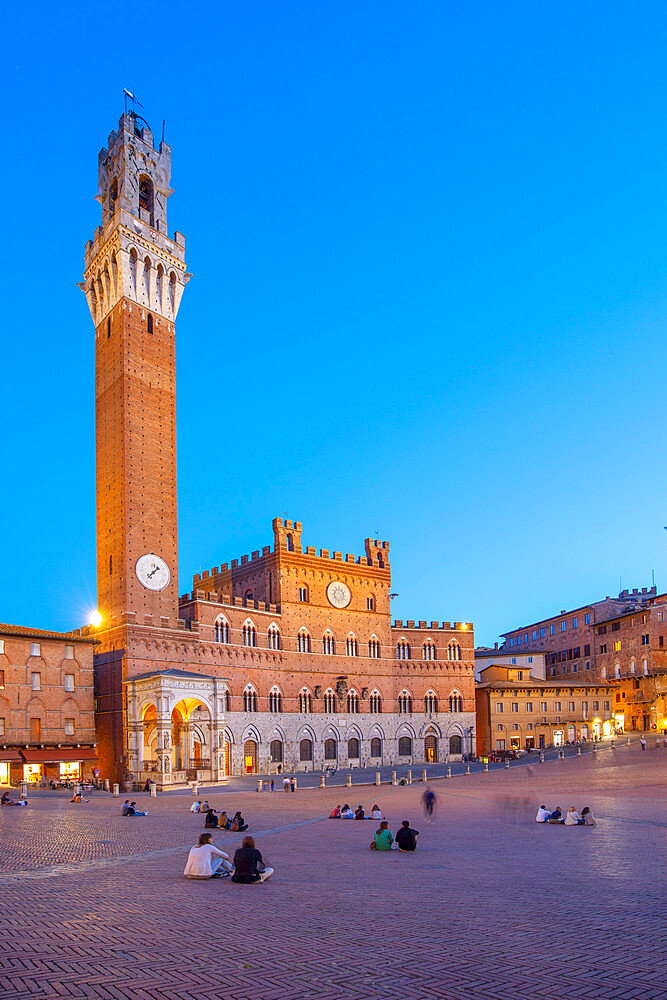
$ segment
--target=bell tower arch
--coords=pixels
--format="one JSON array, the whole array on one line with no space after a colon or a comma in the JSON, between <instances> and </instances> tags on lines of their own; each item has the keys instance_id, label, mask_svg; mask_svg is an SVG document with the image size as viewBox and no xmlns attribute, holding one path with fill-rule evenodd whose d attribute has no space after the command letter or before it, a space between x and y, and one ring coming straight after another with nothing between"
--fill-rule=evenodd
<instances>
[{"instance_id":1,"label":"bell tower arch","mask_svg":"<svg viewBox=\"0 0 667 1000\"><path fill-rule=\"evenodd\" d=\"M171 149L163 140L156 145L148 124L133 112L124 114L98 155L98 197L102 210L102 223L86 246L84 290L95 329L97 564L98 607L105 627L112 626L125 616L151 615L156 624L162 618L177 619L178 607L175 374L175 321L184 287L190 276L185 269L185 240L181 233L167 236L167 203L171 193Z\"/></svg>"}]
</instances>

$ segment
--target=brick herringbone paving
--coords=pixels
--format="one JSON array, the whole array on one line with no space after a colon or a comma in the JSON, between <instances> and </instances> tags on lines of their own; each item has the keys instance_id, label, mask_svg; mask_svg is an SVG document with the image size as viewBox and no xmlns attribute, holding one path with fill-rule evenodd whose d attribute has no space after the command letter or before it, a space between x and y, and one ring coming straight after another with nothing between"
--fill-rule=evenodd
<instances>
[{"instance_id":1,"label":"brick herringbone paving","mask_svg":"<svg viewBox=\"0 0 667 1000\"><path fill-rule=\"evenodd\" d=\"M88 806L78 808L59 796L33 798L28 809L1 809L0 998L78 997L120 1000L205 1000L229 995L247 1000L421 1000L563 1000L656 1000L665 996L661 963L665 941L663 878L667 819L664 791L667 751L620 749L594 760L584 758L432 783L440 802L435 824L424 823L420 806L423 785L354 789L345 797L353 805L378 801L394 829L407 817L422 831L416 855L367 851L375 825L323 819L341 798L340 790L235 794L233 805L243 809L266 860L277 868L274 877L263 886L236 886L225 880L194 882L181 877L187 850L202 829L202 817L189 813L187 795L140 796L150 813L146 818L122 819L119 801L98 794ZM533 816L540 801L561 807L591 805L599 821L595 829L537 826ZM241 837L219 832L214 841L233 852ZM214 804L230 807L230 794L211 795Z\"/></svg>"}]
</instances>

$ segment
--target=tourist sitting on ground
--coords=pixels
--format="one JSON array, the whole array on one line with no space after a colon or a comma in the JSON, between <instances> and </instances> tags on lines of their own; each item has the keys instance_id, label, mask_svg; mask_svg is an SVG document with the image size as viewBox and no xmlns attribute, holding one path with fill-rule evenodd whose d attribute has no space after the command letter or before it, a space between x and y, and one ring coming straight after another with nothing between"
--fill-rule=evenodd
<instances>
[{"instance_id":1,"label":"tourist sitting on ground","mask_svg":"<svg viewBox=\"0 0 667 1000\"><path fill-rule=\"evenodd\" d=\"M341 818L348 819L354 819L354 813L348 804L344 804L341 810Z\"/></svg>"},{"instance_id":2,"label":"tourist sitting on ground","mask_svg":"<svg viewBox=\"0 0 667 1000\"><path fill-rule=\"evenodd\" d=\"M191 805L190 808L190 812L193 813L200 813L201 809L201 805L200 805L199 801L195 800Z\"/></svg>"},{"instance_id":3,"label":"tourist sitting on ground","mask_svg":"<svg viewBox=\"0 0 667 1000\"><path fill-rule=\"evenodd\" d=\"M200 811L203 813L208 812L208 811L210 807L208 801L209 800L204 800L200 807Z\"/></svg>"},{"instance_id":4,"label":"tourist sitting on ground","mask_svg":"<svg viewBox=\"0 0 667 1000\"><path fill-rule=\"evenodd\" d=\"M551 812L547 821L547 822L555 824L563 824L564 822L562 815L561 807L557 805L556 809Z\"/></svg>"},{"instance_id":5,"label":"tourist sitting on ground","mask_svg":"<svg viewBox=\"0 0 667 1000\"><path fill-rule=\"evenodd\" d=\"M231 819L224 810L220 812L218 819L218 825L219 829L226 830L231 829Z\"/></svg>"},{"instance_id":6,"label":"tourist sitting on ground","mask_svg":"<svg viewBox=\"0 0 667 1000\"><path fill-rule=\"evenodd\" d=\"M550 817L551 813L543 804L538 809L536 816L536 822L541 823L546 823Z\"/></svg>"},{"instance_id":7,"label":"tourist sitting on ground","mask_svg":"<svg viewBox=\"0 0 667 1000\"><path fill-rule=\"evenodd\" d=\"M184 875L190 878L200 879L229 876L234 870L228 855L214 846L211 842L212 835L208 833L202 833L199 838L199 844L190 850L185 868Z\"/></svg>"},{"instance_id":8,"label":"tourist sitting on ground","mask_svg":"<svg viewBox=\"0 0 667 1000\"><path fill-rule=\"evenodd\" d=\"M4 806L4 805L8 805L12 804L10 798L9 792L5 791L0 799L0 804Z\"/></svg>"},{"instance_id":9,"label":"tourist sitting on ground","mask_svg":"<svg viewBox=\"0 0 667 1000\"><path fill-rule=\"evenodd\" d=\"M129 800L125 800L121 808L121 814L122 816L126 816L128 812L129 806Z\"/></svg>"},{"instance_id":10,"label":"tourist sitting on ground","mask_svg":"<svg viewBox=\"0 0 667 1000\"><path fill-rule=\"evenodd\" d=\"M237 849L234 856L234 866L235 870L231 880L236 883L251 884L266 881L274 872L273 868L265 866L260 852L256 848L254 838L247 836L243 838L241 849Z\"/></svg>"},{"instance_id":11,"label":"tourist sitting on ground","mask_svg":"<svg viewBox=\"0 0 667 1000\"><path fill-rule=\"evenodd\" d=\"M382 814L380 809L378 805L374 804L372 808L368 817L367 818L373 821L378 821L382 819Z\"/></svg>"},{"instance_id":12,"label":"tourist sitting on ground","mask_svg":"<svg viewBox=\"0 0 667 1000\"><path fill-rule=\"evenodd\" d=\"M74 803L80 804L83 800L82 794L76 790L69 802Z\"/></svg>"},{"instance_id":13,"label":"tourist sitting on ground","mask_svg":"<svg viewBox=\"0 0 667 1000\"><path fill-rule=\"evenodd\" d=\"M341 806L337 805L330 814L328 818L333 819L341 818Z\"/></svg>"},{"instance_id":14,"label":"tourist sitting on ground","mask_svg":"<svg viewBox=\"0 0 667 1000\"><path fill-rule=\"evenodd\" d=\"M387 851L391 850L393 842L393 838L389 828L388 821L381 821L379 828L375 831L374 839L370 846L372 850L381 851Z\"/></svg>"},{"instance_id":15,"label":"tourist sitting on ground","mask_svg":"<svg viewBox=\"0 0 667 1000\"><path fill-rule=\"evenodd\" d=\"M596 822L594 817L591 811L590 807L584 807L581 814L580 825L592 826L596 826Z\"/></svg>"},{"instance_id":16,"label":"tourist sitting on ground","mask_svg":"<svg viewBox=\"0 0 667 1000\"><path fill-rule=\"evenodd\" d=\"M360 804L354 812L354 820L366 820L365 812L362 806Z\"/></svg>"},{"instance_id":17,"label":"tourist sitting on ground","mask_svg":"<svg viewBox=\"0 0 667 1000\"><path fill-rule=\"evenodd\" d=\"M132 801L129 806L126 815L129 816L144 816L148 815L148 811L141 811L136 808L136 802Z\"/></svg>"},{"instance_id":18,"label":"tourist sitting on ground","mask_svg":"<svg viewBox=\"0 0 667 1000\"><path fill-rule=\"evenodd\" d=\"M241 832L245 831L248 827L248 823L245 823L244 819L240 811L237 811L234 815L233 819L231 822L231 830L234 832Z\"/></svg>"},{"instance_id":19,"label":"tourist sitting on ground","mask_svg":"<svg viewBox=\"0 0 667 1000\"><path fill-rule=\"evenodd\" d=\"M211 807L206 811L204 826L208 828L218 828L218 815L215 810Z\"/></svg>"},{"instance_id":20,"label":"tourist sitting on ground","mask_svg":"<svg viewBox=\"0 0 667 1000\"><path fill-rule=\"evenodd\" d=\"M401 828L397 831L395 839L399 850L405 852L411 852L416 851L418 832L410 827L409 821L405 820L402 823Z\"/></svg>"},{"instance_id":21,"label":"tourist sitting on ground","mask_svg":"<svg viewBox=\"0 0 667 1000\"><path fill-rule=\"evenodd\" d=\"M564 825L579 825L581 818L580 814L576 811L574 807L570 807L567 812L564 821Z\"/></svg>"}]
</instances>

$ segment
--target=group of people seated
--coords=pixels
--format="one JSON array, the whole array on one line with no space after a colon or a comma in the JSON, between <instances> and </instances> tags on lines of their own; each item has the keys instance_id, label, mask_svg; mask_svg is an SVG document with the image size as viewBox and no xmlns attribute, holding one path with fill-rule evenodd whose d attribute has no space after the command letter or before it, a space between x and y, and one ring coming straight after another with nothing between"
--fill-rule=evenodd
<instances>
[{"instance_id":1,"label":"group of people seated","mask_svg":"<svg viewBox=\"0 0 667 1000\"><path fill-rule=\"evenodd\" d=\"M328 819L338 819L336 818L359 820L369 820L376 821L382 819L382 814L378 805L374 804L367 816L362 805L360 805L353 811L347 803L343 805L337 805L331 813Z\"/></svg>"},{"instance_id":2,"label":"group of people seated","mask_svg":"<svg viewBox=\"0 0 667 1000\"><path fill-rule=\"evenodd\" d=\"M206 811L204 826L207 828L217 828L223 830L234 832L244 832L248 826L239 810L232 817L224 810L218 812L209 806Z\"/></svg>"},{"instance_id":3,"label":"group of people seated","mask_svg":"<svg viewBox=\"0 0 667 1000\"><path fill-rule=\"evenodd\" d=\"M590 807L584 807L580 814L574 807L570 807L564 816L559 805L552 812L542 805L538 809L536 816L536 822L541 823L546 823L575 826L576 825L595 826L596 822L591 811Z\"/></svg>"},{"instance_id":4,"label":"group of people seated","mask_svg":"<svg viewBox=\"0 0 667 1000\"><path fill-rule=\"evenodd\" d=\"M414 852L416 849L419 832L411 828L408 820L404 820L400 828L396 833L395 838L391 834L388 821L385 820L380 823L379 829L375 832L374 839L370 845L370 850L383 851L388 851L394 849L404 852Z\"/></svg>"},{"instance_id":5,"label":"group of people seated","mask_svg":"<svg viewBox=\"0 0 667 1000\"><path fill-rule=\"evenodd\" d=\"M211 843L212 834L204 833L199 836L199 844L191 848L185 868L184 875L190 878L197 879L228 877L235 883L252 884L264 882L273 874L274 868L265 866L261 853L256 848L254 839L249 836L244 837L241 848L237 849L232 862L229 856Z\"/></svg>"},{"instance_id":6,"label":"group of people seated","mask_svg":"<svg viewBox=\"0 0 667 1000\"><path fill-rule=\"evenodd\" d=\"M27 806L28 804L27 800L22 798L15 801L11 799L8 791L5 791L2 795L0 799L0 805L5 806Z\"/></svg>"},{"instance_id":7,"label":"group of people seated","mask_svg":"<svg viewBox=\"0 0 667 1000\"><path fill-rule=\"evenodd\" d=\"M137 809L137 805L135 801L130 802L129 800L125 800L121 808L121 815L126 816L144 816L148 815L148 811L142 811Z\"/></svg>"}]
</instances>

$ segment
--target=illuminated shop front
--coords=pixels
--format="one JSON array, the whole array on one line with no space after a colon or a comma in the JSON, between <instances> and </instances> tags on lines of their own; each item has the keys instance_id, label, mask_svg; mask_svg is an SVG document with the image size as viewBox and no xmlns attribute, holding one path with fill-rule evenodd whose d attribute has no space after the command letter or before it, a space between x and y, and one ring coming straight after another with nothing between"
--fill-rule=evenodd
<instances>
[{"instance_id":1,"label":"illuminated shop front","mask_svg":"<svg viewBox=\"0 0 667 1000\"><path fill-rule=\"evenodd\" d=\"M9 785L12 781L12 765L14 765L14 780L17 767L22 767L23 760L19 752L14 750L0 750L0 785Z\"/></svg>"},{"instance_id":2,"label":"illuminated shop front","mask_svg":"<svg viewBox=\"0 0 667 1000\"><path fill-rule=\"evenodd\" d=\"M72 781L85 780L91 766L96 766L97 758L96 749L88 747L58 747L48 749L34 750L22 749L21 754L24 761L23 772L23 780L33 784L42 781Z\"/></svg>"}]
</instances>

